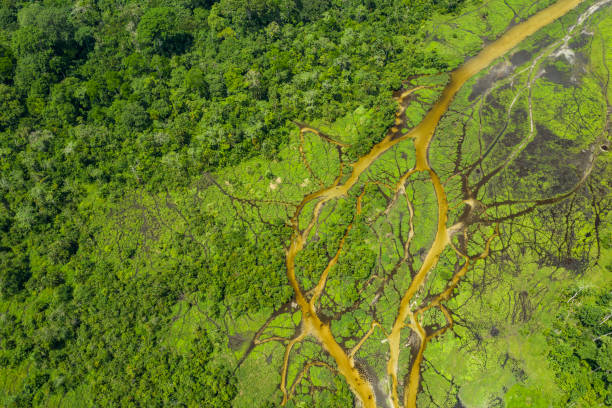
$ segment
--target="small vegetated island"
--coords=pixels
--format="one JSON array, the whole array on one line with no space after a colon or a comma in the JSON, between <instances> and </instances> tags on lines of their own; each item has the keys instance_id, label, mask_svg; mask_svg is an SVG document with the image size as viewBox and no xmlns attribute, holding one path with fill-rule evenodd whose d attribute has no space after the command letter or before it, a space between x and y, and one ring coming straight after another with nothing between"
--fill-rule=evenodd
<instances>
[{"instance_id":1,"label":"small vegetated island","mask_svg":"<svg viewBox=\"0 0 612 408\"><path fill-rule=\"evenodd\" d=\"M612 44L612 0L146 0L55 0L33 1L1 0L0 5L0 405L10 407L451 407L612 407L612 230L611 226Z\"/></svg>"}]
</instances>

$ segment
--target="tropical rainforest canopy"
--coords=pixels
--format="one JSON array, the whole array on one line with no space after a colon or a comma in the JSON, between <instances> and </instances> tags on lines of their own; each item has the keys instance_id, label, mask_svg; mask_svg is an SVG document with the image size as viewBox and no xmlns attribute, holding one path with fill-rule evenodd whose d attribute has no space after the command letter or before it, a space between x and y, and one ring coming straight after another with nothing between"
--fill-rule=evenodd
<instances>
[{"instance_id":1,"label":"tropical rainforest canopy","mask_svg":"<svg viewBox=\"0 0 612 408\"><path fill-rule=\"evenodd\" d=\"M301 289L316 302L318 282L323 284L317 318L353 360L357 371L372 381L378 406L392 406L392 381L387 378L388 339L402 296L425 268L440 216L440 186L448 197L449 242L413 300L425 304L402 332L397 385L402 393L409 388L411 366L419 373L418 407L589 407L612 406L612 323L609 135L611 131L612 8L608 2L589 12L595 1L587 0L501 57L459 89L428 145L430 168L420 167L410 135L451 82L450 72L508 30L555 1L500 0L54 0L34 1L0 0L0 405L10 407L274 407L352 407L357 398L337 363L306 330L287 266L293 262ZM349 177L357 162L381 142L400 139L355 180ZM342 196L322 195L322 205L302 199L320 188L355 185ZM302 232L306 243L294 260L287 253Z\"/></svg>"}]
</instances>

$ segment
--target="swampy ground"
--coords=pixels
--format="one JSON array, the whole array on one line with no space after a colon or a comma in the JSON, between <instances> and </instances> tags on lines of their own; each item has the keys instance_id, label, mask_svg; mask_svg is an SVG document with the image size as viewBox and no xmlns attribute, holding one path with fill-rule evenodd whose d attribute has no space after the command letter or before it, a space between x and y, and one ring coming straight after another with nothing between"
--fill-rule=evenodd
<instances>
[{"instance_id":1,"label":"swampy ground","mask_svg":"<svg viewBox=\"0 0 612 408\"><path fill-rule=\"evenodd\" d=\"M393 77L380 101L341 103L320 100L338 73L330 73L320 89L308 90L314 72L296 74L296 98L309 97L301 107L326 106L325 114L287 117L285 138L273 153L246 155L236 162L220 153L226 162L195 171L181 170L181 154L197 156L196 150L165 154L159 171L187 176L190 182L177 186L159 175L157 188L146 183L144 174L133 169L137 181L108 199L92 182L85 189L76 212L88 235L58 271L60 282L33 272L40 285L28 281L10 292L3 286L2 321L6 323L1 357L0 400L11 406L141 406L290 407L602 407L612 405L612 230L610 223L612 84L612 0L509 1L468 2L453 10L437 10L409 30L420 50L434 62L421 69L401 70L402 58L382 63ZM401 26L406 3L390 5L382 18ZM200 141L220 130L206 122L204 114L193 137ZM43 250L32 254L33 270L48 268ZM347 83L364 90L367 82L349 78L350 68L340 68ZM255 106L274 112L270 95ZM232 152L231 143L223 141L212 150ZM208 25L225 25L215 19L215 6L208 16ZM244 85L254 92L237 96L260 100L255 87ZM330 67L358 64L339 57ZM345 31L341 41L345 47L356 46ZM258 70L253 67L242 79L253 82ZM263 136L254 131L251 146L257 146ZM233 34L219 29L216 35L224 41ZM366 28L357 25L348 33L354 36ZM32 143L47 143L39 133ZM377 94L372 86L364 95Z\"/></svg>"}]
</instances>

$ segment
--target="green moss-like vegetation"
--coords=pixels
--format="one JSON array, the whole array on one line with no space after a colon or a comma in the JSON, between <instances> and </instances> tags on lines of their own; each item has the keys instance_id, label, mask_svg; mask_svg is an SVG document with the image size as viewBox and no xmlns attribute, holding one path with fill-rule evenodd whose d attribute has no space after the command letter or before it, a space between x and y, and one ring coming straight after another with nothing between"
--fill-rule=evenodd
<instances>
[{"instance_id":1,"label":"green moss-like vegetation","mask_svg":"<svg viewBox=\"0 0 612 408\"><path fill-rule=\"evenodd\" d=\"M267 1L6 1L0 2L0 405L10 407L158 407L274 407L284 399L279 387L287 341L299 333L302 315L286 276L285 252L293 233L290 222L302 197L323 187L346 182L354 162L393 131L398 93L418 87L405 101L398 134L405 134L422 120L448 82L449 72L507 30L552 1ZM441 121L429 150L431 166L441 178L449 201L449 227L461 220L468 225L451 239L456 250L478 255L498 228L489 256L472 267L445 304L454 319L453 328L431 341L425 353L418 406L597 407L612 404L610 372L610 167L609 148L612 50L612 14L609 7L593 14L563 42L568 29L592 2L588 2L531 37L464 85ZM339 251L316 311L344 349L354 348L375 322L379 323L356 355L355 364L372 380L378 395L389 395L386 334L396 319L398 304L434 240L438 212L429 173L419 171L397 191L396 181L416 163L413 141L406 139L378 157L346 195L327 202L315 221L312 216L316 203L306 204L295 224L301 229L314 225L295 261L297 281L305 292L315 286L330 260ZM288 407L350 407L355 398L321 344L309 338L295 345L287 366ZM415 307L443 291L464 260L449 246L415 299ZM407 375L418 339L408 326L402 330L401 379ZM421 321L430 331L448 324L440 308L425 311ZM464 218L467 185L479 205ZM321 133L299 132L305 126Z\"/></svg>"}]
</instances>

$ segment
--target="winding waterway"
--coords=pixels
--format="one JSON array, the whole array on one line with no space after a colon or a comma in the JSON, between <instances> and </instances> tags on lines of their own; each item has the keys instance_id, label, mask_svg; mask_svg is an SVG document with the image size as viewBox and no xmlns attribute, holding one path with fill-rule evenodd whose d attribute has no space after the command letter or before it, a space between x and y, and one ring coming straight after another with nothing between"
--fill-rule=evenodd
<instances>
[{"instance_id":1,"label":"winding waterway","mask_svg":"<svg viewBox=\"0 0 612 408\"><path fill-rule=\"evenodd\" d=\"M334 359L337 365L337 370L346 380L354 394L359 398L364 407L375 408L377 404L372 383L365 378L355 366L354 351L349 353L341 347L334 337L328 324L324 323L317 314L316 303L324 287L331 264L326 268L312 294L303 293L296 278L295 267L295 258L302 249L325 203L333 199L345 196L377 158L397 144L408 139L413 139L416 155L416 165L397 182L396 191L401 190L410 175L421 172L428 173L436 195L437 207L437 226L435 238L420 268L402 298L395 321L387 337L390 354L387 366L387 373L391 381L391 399L394 407L415 408L420 376L420 365L426 345L430 339L415 317L415 311L411 309L411 302L436 264L441 254L450 243L448 228L448 207L446 193L440 179L429 163L428 151L432 138L440 120L447 110L454 96L467 81L498 58L504 55L527 37L561 17L580 4L584 0L561 0L510 29L497 40L489 44L477 55L452 72L449 81L440 98L418 125L409 132L399 137L389 135L353 164L351 173L341 185L341 175L329 186L304 197L291 220L294 232L286 256L287 276L294 291L296 301L302 312L302 320L299 334L287 345L281 383L284 398L283 403L287 402L286 369L292 346L307 336L313 336ZM420 337L421 343L408 377L402 404L398 394L398 371L402 328L410 326ZM310 223L303 231L299 227L300 215L308 203L315 203ZM400 106L403 100L409 93L405 93L400 99ZM357 211L361 211L359 199ZM302 132L311 130L304 127ZM337 254L332 260L335 264Z\"/></svg>"}]
</instances>

